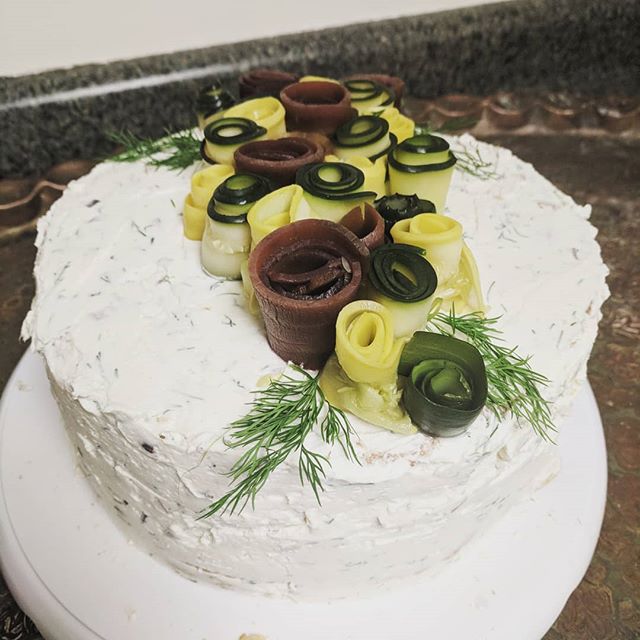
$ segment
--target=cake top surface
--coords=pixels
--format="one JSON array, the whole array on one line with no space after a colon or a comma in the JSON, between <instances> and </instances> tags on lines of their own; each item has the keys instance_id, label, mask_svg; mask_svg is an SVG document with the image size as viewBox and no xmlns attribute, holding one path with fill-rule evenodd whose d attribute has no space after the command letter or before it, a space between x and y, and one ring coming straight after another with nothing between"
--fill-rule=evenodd
<instances>
[{"instance_id":1,"label":"cake top surface","mask_svg":"<svg viewBox=\"0 0 640 640\"><path fill-rule=\"evenodd\" d=\"M224 427L244 413L261 378L281 372L286 364L269 349L260 321L246 311L241 283L207 277L201 270L198 243L183 238L180 206L189 188L190 170L178 173L137 164L102 163L84 178L72 183L38 225L36 273L37 294L23 329L23 336L32 338L35 349L43 353L51 374L93 412L111 412L122 421L135 421L149 432L183 448L221 449ZM532 354L532 366L552 381L545 394L558 416L576 391L574 382L584 376L586 362L597 331L601 305L608 293L595 228L588 222L590 207L578 205L510 151L461 137L462 144L478 145L484 157L493 162L499 177L486 181L455 171L445 212L462 223L466 240L477 259L489 315L499 315L506 344L518 345L522 354ZM528 441L532 430L524 428L516 439L508 420L491 436L497 423L487 410L464 437L437 442L423 434L401 437L353 418L364 468L338 462L332 473L364 480L369 468L379 474L382 460L387 463L385 473L397 474L428 457L430 463L481 454L484 449ZM326 447L318 438L318 450Z\"/></svg>"}]
</instances>

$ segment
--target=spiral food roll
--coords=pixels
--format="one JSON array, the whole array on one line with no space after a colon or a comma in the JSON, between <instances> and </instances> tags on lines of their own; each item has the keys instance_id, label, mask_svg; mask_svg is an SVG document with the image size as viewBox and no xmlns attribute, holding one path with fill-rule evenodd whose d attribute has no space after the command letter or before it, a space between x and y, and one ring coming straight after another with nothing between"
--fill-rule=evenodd
<instances>
[{"instance_id":1,"label":"spiral food roll","mask_svg":"<svg viewBox=\"0 0 640 640\"><path fill-rule=\"evenodd\" d=\"M281 358L311 369L320 369L335 347L336 319L341 309L356 297L366 271L369 252L362 242L344 226L325 220L309 219L289 224L274 231L262 239L252 251L249 260L249 274L264 321L268 340L271 347Z\"/></svg>"},{"instance_id":2,"label":"spiral food roll","mask_svg":"<svg viewBox=\"0 0 640 640\"><path fill-rule=\"evenodd\" d=\"M437 436L454 436L463 433L478 416L486 402L488 386L485 365L482 356L474 346L451 336L426 332L417 332L404 348L399 364L398 373L407 377L403 396L404 404L414 424L429 434Z\"/></svg>"},{"instance_id":3,"label":"spiral food roll","mask_svg":"<svg viewBox=\"0 0 640 640\"><path fill-rule=\"evenodd\" d=\"M352 108L350 94L343 86L337 83L324 81L312 81L308 82L300 82L287 86L281 91L280 99L286 111L286 119L287 129L291 131L312 131L330 135L334 133L339 126L357 115L357 111Z\"/></svg>"},{"instance_id":4,"label":"spiral food roll","mask_svg":"<svg viewBox=\"0 0 640 640\"><path fill-rule=\"evenodd\" d=\"M417 194L419 198L432 201L435 205L438 212L443 213L456 159L447 141L440 137L428 134L411 137L399 144L388 154L390 193Z\"/></svg>"},{"instance_id":5,"label":"spiral food roll","mask_svg":"<svg viewBox=\"0 0 640 640\"><path fill-rule=\"evenodd\" d=\"M183 225L185 237L192 240L201 240L204 232L207 215L207 206L215 190L223 181L234 173L233 167L228 165L215 165L193 173L191 180L191 190L185 200L183 208Z\"/></svg>"},{"instance_id":6,"label":"spiral food roll","mask_svg":"<svg viewBox=\"0 0 640 640\"><path fill-rule=\"evenodd\" d=\"M239 77L239 93L241 98L246 98L264 96L278 97L282 89L288 85L297 82L297 75L279 70L260 68L245 73Z\"/></svg>"},{"instance_id":7,"label":"spiral food roll","mask_svg":"<svg viewBox=\"0 0 640 640\"><path fill-rule=\"evenodd\" d=\"M265 176L276 186L283 186L295 182L296 172L306 164L321 162L324 158L324 148L312 139L299 137L286 137L275 140L264 140L248 143L238 148L234 154L234 162L238 171L252 173Z\"/></svg>"},{"instance_id":8,"label":"spiral food roll","mask_svg":"<svg viewBox=\"0 0 640 640\"><path fill-rule=\"evenodd\" d=\"M296 182L304 189L304 197L294 216L296 220L314 217L338 222L353 208L366 202L372 203L377 194L373 191L364 190L365 177L364 172L352 165L339 162L324 162L304 166L298 171Z\"/></svg>"},{"instance_id":9,"label":"spiral food roll","mask_svg":"<svg viewBox=\"0 0 640 640\"><path fill-rule=\"evenodd\" d=\"M395 337L410 337L416 330L424 328L431 308L438 283L436 272L424 255L424 251L414 246L394 243L380 246L371 252L370 268L367 291L368 297L382 304L390 313L393 318Z\"/></svg>"},{"instance_id":10,"label":"spiral food roll","mask_svg":"<svg viewBox=\"0 0 640 640\"><path fill-rule=\"evenodd\" d=\"M247 218L247 213L251 206L271 190L271 185L264 177L248 174L235 174L228 178L216 189L208 207L208 218L201 245L201 261L203 269L207 274L232 279L240 279L242 263L248 258L251 242L251 233Z\"/></svg>"},{"instance_id":11,"label":"spiral food roll","mask_svg":"<svg viewBox=\"0 0 640 640\"><path fill-rule=\"evenodd\" d=\"M202 159L211 164L217 163L231 165L234 161L234 153L241 146L251 141L264 140L267 136L267 129L259 125L252 120L240 117L222 117L211 122L204 128L204 138L201 149Z\"/></svg>"}]
</instances>

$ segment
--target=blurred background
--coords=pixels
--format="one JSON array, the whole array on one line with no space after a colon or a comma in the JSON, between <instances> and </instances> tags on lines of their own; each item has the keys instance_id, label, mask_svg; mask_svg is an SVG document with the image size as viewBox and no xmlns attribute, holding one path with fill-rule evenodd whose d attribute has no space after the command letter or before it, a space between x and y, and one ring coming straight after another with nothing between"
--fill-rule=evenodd
<instances>
[{"instance_id":1,"label":"blurred background","mask_svg":"<svg viewBox=\"0 0 640 640\"><path fill-rule=\"evenodd\" d=\"M1 0L0 5L0 75L16 75L75 65L138 57L349 24L366 20L377 20L483 4L486 0L330 0L303 2L299 0L281 0L275 3L258 0L240 0L232 2L217 0L187 0L159 3L152 0L111 0L107 2L93 2L85 0Z\"/></svg>"}]
</instances>

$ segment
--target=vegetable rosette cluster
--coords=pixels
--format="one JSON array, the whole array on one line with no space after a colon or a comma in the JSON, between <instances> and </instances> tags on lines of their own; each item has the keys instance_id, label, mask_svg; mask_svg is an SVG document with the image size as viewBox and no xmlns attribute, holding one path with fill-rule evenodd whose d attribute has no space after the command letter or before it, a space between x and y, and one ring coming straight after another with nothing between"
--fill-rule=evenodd
<instances>
[{"instance_id":1,"label":"vegetable rosette cluster","mask_svg":"<svg viewBox=\"0 0 640 640\"><path fill-rule=\"evenodd\" d=\"M203 91L197 103L199 123L204 133L200 154L207 166L195 172L184 205L184 233L189 240L201 240L202 268L210 276L242 280L248 309L262 318L270 347L285 361L319 372L319 387L330 405L397 433L410 434L419 429L436 436L456 435L465 430L482 409L488 392L483 358L474 346L455 337L425 331L434 312L457 310L482 313L484 307L477 268L459 222L443 213L456 158L445 139L429 134L415 135L416 124L400 111L404 83L397 77L372 74L350 77L342 81L316 76L298 77L288 72L258 69L240 77L240 102L217 84Z\"/></svg>"}]
</instances>

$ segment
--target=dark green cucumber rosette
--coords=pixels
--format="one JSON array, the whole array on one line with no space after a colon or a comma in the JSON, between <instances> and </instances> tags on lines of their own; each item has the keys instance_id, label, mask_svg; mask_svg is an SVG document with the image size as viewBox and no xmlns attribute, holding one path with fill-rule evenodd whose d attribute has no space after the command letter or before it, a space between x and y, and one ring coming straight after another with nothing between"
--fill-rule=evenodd
<instances>
[{"instance_id":1,"label":"dark green cucumber rosette","mask_svg":"<svg viewBox=\"0 0 640 640\"><path fill-rule=\"evenodd\" d=\"M435 205L431 201L418 198L417 194L409 195L396 194L382 197L374 202L374 206L383 218L385 222L385 233L389 236L391 228L398 221L411 218L421 213L436 213Z\"/></svg>"},{"instance_id":2,"label":"dark green cucumber rosette","mask_svg":"<svg viewBox=\"0 0 640 640\"><path fill-rule=\"evenodd\" d=\"M364 173L356 167L342 162L323 162L303 166L297 173L295 182L303 188L304 198L310 209L311 214L304 217L314 217L339 222L350 211L356 206L366 202L372 203L376 195L374 191L360 191L365 181Z\"/></svg>"},{"instance_id":3,"label":"dark green cucumber rosette","mask_svg":"<svg viewBox=\"0 0 640 640\"><path fill-rule=\"evenodd\" d=\"M484 361L478 350L470 344L450 336L420 331L415 333L402 352L398 368L399 375L407 377L403 395L404 405L412 420L420 429L434 436L454 436L465 432L481 411L487 399L487 379Z\"/></svg>"},{"instance_id":4,"label":"dark green cucumber rosette","mask_svg":"<svg viewBox=\"0 0 640 640\"><path fill-rule=\"evenodd\" d=\"M402 194L416 194L419 198L432 201L438 213L443 213L454 166L457 160L445 139L431 134L424 134L408 138L391 150L388 157L390 192Z\"/></svg>"},{"instance_id":5,"label":"dark green cucumber rosette","mask_svg":"<svg viewBox=\"0 0 640 640\"><path fill-rule=\"evenodd\" d=\"M221 87L220 83L216 81L211 85L200 92L196 102L196 110L199 126L203 129L210 120L228 108L235 104L236 100L228 91Z\"/></svg>"},{"instance_id":6,"label":"dark green cucumber rosette","mask_svg":"<svg viewBox=\"0 0 640 640\"><path fill-rule=\"evenodd\" d=\"M209 217L220 222L229 223L242 223L247 221L247 213L251 206L261 198L273 190L270 181L265 177L248 173L240 173L231 176L217 187L212 198L209 203L208 208Z\"/></svg>"},{"instance_id":7,"label":"dark green cucumber rosette","mask_svg":"<svg viewBox=\"0 0 640 640\"><path fill-rule=\"evenodd\" d=\"M207 208L208 217L201 245L201 263L204 271L210 275L232 279L240 279L243 263L248 259L251 243L251 233L247 218L248 211L254 203L272 190L270 182L265 177L249 174L234 174L216 188Z\"/></svg>"},{"instance_id":8,"label":"dark green cucumber rosette","mask_svg":"<svg viewBox=\"0 0 640 640\"><path fill-rule=\"evenodd\" d=\"M210 164L218 163L232 165L234 160L234 152L242 145L251 141L264 139L268 131L252 120L240 117L225 118L223 117L208 124L204 130L204 138L201 149L203 159Z\"/></svg>"},{"instance_id":9,"label":"dark green cucumber rosette","mask_svg":"<svg viewBox=\"0 0 640 640\"><path fill-rule=\"evenodd\" d=\"M417 330L425 327L426 321L433 302L433 295L437 287L438 282L435 270L425 257L423 249L405 244L385 244L371 251L368 293L368 297L385 306L393 315L394 337L409 337Z\"/></svg>"},{"instance_id":10,"label":"dark green cucumber rosette","mask_svg":"<svg viewBox=\"0 0 640 640\"><path fill-rule=\"evenodd\" d=\"M351 100L352 106L356 108L361 115L372 114L380 112L394 104L396 98L394 90L390 86L386 86L371 79L358 78L344 81L344 85L351 95Z\"/></svg>"},{"instance_id":11,"label":"dark green cucumber rosette","mask_svg":"<svg viewBox=\"0 0 640 640\"><path fill-rule=\"evenodd\" d=\"M335 148L335 155L344 160L348 160L354 157L365 157L373 162L388 153L397 141L397 137L389 132L389 124L387 120L373 115L363 115L355 118L345 123L338 128L334 136Z\"/></svg>"}]
</instances>

